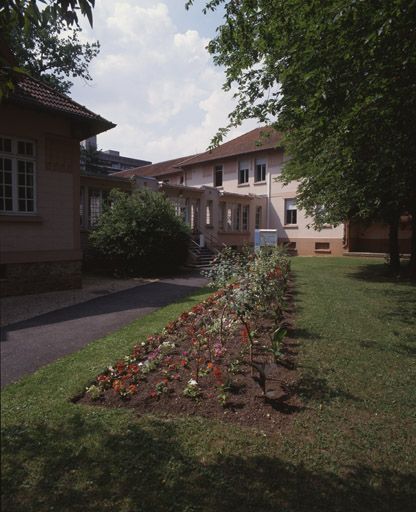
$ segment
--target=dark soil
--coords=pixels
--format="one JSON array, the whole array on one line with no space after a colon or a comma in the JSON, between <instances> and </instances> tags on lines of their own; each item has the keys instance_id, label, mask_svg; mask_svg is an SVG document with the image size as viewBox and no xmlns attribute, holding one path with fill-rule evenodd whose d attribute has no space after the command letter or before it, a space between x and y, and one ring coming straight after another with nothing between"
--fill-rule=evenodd
<instances>
[{"instance_id":1,"label":"dark soil","mask_svg":"<svg viewBox=\"0 0 416 512\"><path fill-rule=\"evenodd\" d=\"M216 305L204 303L198 314L179 319L168 326L170 334L163 334L157 341L173 341L176 346L168 352L156 369L141 377L137 384L138 393L124 398L112 388L106 390L100 398L93 400L87 393L75 400L85 404L119 408L124 407L133 408L138 415L153 414L160 416L200 416L250 427L269 433L287 428L291 422L290 417L302 408L300 400L291 390L297 378L296 366L297 344L290 336L292 328L292 311L287 310L281 322L288 332L281 349L281 355L276 362L274 356L270 351L272 332L277 328L271 317L264 315L251 320L251 330L255 331L253 350L253 366L249 362L249 345L242 335L241 324L236 323L228 332L223 344L225 351L220 357L214 357L212 347L195 350L195 338L187 334L188 325L203 325L203 318L214 313ZM200 394L194 398L184 396L183 391L190 379L195 379L197 371ZM289 293L287 298L291 308L292 299Z\"/></svg>"}]
</instances>

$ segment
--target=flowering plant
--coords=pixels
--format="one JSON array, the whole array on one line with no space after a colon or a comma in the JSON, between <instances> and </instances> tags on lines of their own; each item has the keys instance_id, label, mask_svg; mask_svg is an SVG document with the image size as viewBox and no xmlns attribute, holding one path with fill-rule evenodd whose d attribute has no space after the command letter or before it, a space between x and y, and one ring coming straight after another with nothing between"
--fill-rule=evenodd
<instances>
[{"instance_id":1,"label":"flowering plant","mask_svg":"<svg viewBox=\"0 0 416 512\"><path fill-rule=\"evenodd\" d=\"M196 399L201 395L201 391L198 382L194 379L190 379L187 384L183 391L183 395L187 397L192 399Z\"/></svg>"}]
</instances>

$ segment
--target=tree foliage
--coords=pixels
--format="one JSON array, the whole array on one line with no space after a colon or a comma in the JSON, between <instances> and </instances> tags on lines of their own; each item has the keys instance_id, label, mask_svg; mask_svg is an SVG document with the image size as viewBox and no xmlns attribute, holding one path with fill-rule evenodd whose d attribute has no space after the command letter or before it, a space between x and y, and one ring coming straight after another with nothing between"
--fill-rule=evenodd
<instances>
[{"instance_id":1,"label":"tree foliage","mask_svg":"<svg viewBox=\"0 0 416 512\"><path fill-rule=\"evenodd\" d=\"M114 189L110 194L109 205L101 216L96 227L90 236L90 242L100 258L109 262L114 270L121 274L128 275L142 275L148 273L160 273L174 270L186 262L190 232L187 226L176 214L172 205L162 194L146 190L137 191L130 195Z\"/></svg>"},{"instance_id":2,"label":"tree foliage","mask_svg":"<svg viewBox=\"0 0 416 512\"><path fill-rule=\"evenodd\" d=\"M91 80L88 70L88 64L99 52L99 42L82 44L79 39L79 15L86 16L92 26L93 21L92 10L96 0L6 0L0 4L0 31L2 42L6 44L15 55L17 63L10 63L8 59L0 55L0 99L12 91L16 81L22 73L28 72L37 78L44 80L62 92L68 92L72 84L68 78L78 76L87 80Z\"/></svg>"},{"instance_id":3,"label":"tree foliage","mask_svg":"<svg viewBox=\"0 0 416 512\"><path fill-rule=\"evenodd\" d=\"M284 132L284 145L291 158L283 172L283 181L299 180L298 203L313 219L317 228L328 222L336 224L349 218L380 219L397 228L400 213L410 210L415 218L416 198L416 122L416 4L414 0L313 0L214 0L205 4L207 10L223 5L225 10L224 22L208 46L217 64L225 67L226 77L225 90L236 87L236 108L229 114L229 126L220 132L214 142L219 142L229 127L240 124L244 119L255 118Z\"/></svg>"},{"instance_id":4,"label":"tree foliage","mask_svg":"<svg viewBox=\"0 0 416 512\"><path fill-rule=\"evenodd\" d=\"M0 26L4 29L18 26L21 29L28 31L33 25L40 25L42 18L42 12L46 10L60 19L69 27L79 24L79 13L87 18L91 26L93 25L93 19L92 10L95 4L95 0L3 0L0 9Z\"/></svg>"},{"instance_id":5,"label":"tree foliage","mask_svg":"<svg viewBox=\"0 0 416 512\"><path fill-rule=\"evenodd\" d=\"M80 77L87 81L91 80L88 67L92 59L97 56L100 46L98 42L90 43L80 43L79 36L81 29L75 26L68 30L64 21L49 11L42 11L39 24L30 26L27 31L14 28L9 34L8 40L9 46L18 61L19 65L24 68L34 77L42 80L61 92L68 93L73 84L69 78Z\"/></svg>"}]
</instances>

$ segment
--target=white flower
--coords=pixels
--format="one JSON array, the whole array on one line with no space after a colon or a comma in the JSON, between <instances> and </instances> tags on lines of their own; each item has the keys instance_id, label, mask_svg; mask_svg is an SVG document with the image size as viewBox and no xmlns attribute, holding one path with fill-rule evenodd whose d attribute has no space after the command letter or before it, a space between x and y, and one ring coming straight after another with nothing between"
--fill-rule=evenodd
<instances>
[{"instance_id":1,"label":"white flower","mask_svg":"<svg viewBox=\"0 0 416 512\"><path fill-rule=\"evenodd\" d=\"M188 381L188 385L191 386L198 386L198 384L196 380L195 379L191 379Z\"/></svg>"}]
</instances>

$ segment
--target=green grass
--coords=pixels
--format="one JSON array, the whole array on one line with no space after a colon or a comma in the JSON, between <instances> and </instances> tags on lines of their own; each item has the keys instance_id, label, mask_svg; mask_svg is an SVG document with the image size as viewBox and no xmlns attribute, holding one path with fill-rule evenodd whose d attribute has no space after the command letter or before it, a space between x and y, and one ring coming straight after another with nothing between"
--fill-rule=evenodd
<instances>
[{"instance_id":1,"label":"green grass","mask_svg":"<svg viewBox=\"0 0 416 512\"><path fill-rule=\"evenodd\" d=\"M126 354L134 343L163 325L206 295L206 290L143 318L109 337L94 342L78 353L65 358L6 388L2 394L2 488L4 511L61 511L227 511L233 508L240 511L349 511L411 511L414 506L416 483L416 383L416 288L407 282L396 282L383 277L381 264L373 260L345 258L295 258L292 263L296 279L297 334L299 342L300 379L297 386L305 405L303 410L291 416L293 423L290 432L268 436L249 430L197 418L163 419L149 416L138 418L131 409L112 410L73 404L69 401L103 366Z\"/></svg>"}]
</instances>

